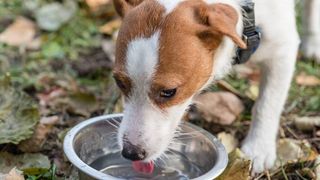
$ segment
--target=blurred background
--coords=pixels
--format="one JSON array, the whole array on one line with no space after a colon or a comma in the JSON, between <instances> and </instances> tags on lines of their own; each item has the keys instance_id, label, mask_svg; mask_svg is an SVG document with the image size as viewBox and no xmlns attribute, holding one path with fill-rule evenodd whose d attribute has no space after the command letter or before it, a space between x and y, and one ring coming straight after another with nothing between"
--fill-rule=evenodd
<instances>
[{"instance_id":1,"label":"blurred background","mask_svg":"<svg viewBox=\"0 0 320 180\"><path fill-rule=\"evenodd\" d=\"M30 180L43 179L77 179L77 174L64 156L62 149L62 144L64 136L69 129L78 123L86 119L103 114L122 112L121 96L113 81L111 71L114 60L114 45L118 29L121 23L112 6L112 0L0 0L0 179L11 177ZM315 179L320 177L320 157L318 153L320 149L320 66L312 59L306 59L299 55L294 79L282 118L279 136L277 165L274 169L255 176L256 179ZM220 138L230 152L234 152L247 132L251 119L250 109L258 95L260 72L258 67L249 64L238 66L230 76L214 85L195 99L195 103L186 114L184 119L204 128ZM250 174L250 164L238 152L235 160L230 161L228 171L223 175L223 179L248 179ZM301 2L297 2L297 16L298 28L301 33Z\"/></svg>"}]
</instances>

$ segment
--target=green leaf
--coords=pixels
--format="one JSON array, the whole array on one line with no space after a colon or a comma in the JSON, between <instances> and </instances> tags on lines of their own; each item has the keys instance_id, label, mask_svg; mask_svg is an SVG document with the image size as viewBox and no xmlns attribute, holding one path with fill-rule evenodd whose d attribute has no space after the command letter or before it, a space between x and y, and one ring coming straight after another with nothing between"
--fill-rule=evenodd
<instances>
[{"instance_id":1,"label":"green leaf","mask_svg":"<svg viewBox=\"0 0 320 180\"><path fill-rule=\"evenodd\" d=\"M63 58L65 55L65 53L63 49L60 45L60 44L56 42L52 42L44 46L42 52L45 58L56 58L60 59L58 58Z\"/></svg>"},{"instance_id":2,"label":"green leaf","mask_svg":"<svg viewBox=\"0 0 320 180\"><path fill-rule=\"evenodd\" d=\"M39 114L37 106L35 102L28 95L21 91L14 89L10 84L10 80L9 75L5 77L0 79L0 130L1 128L0 135L0 144L9 143L18 144L19 142L28 138L33 134L33 130L39 119Z\"/></svg>"},{"instance_id":3,"label":"green leaf","mask_svg":"<svg viewBox=\"0 0 320 180\"><path fill-rule=\"evenodd\" d=\"M24 175L25 174L29 172L36 172L33 170L38 169L39 172L46 172L43 170L47 169L46 173L50 167L50 162L47 156L43 155L39 153L33 153L35 154L28 153L20 155L15 155L5 152L0 152L0 171L1 173L5 173L9 172L12 168L16 167L16 168L21 170L24 171Z\"/></svg>"}]
</instances>

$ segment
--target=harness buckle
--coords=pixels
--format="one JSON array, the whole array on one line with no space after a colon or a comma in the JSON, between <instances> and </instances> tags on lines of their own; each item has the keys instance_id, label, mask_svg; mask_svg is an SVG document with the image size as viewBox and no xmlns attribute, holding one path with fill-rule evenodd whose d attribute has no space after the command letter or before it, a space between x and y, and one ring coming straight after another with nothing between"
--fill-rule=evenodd
<instances>
[{"instance_id":1,"label":"harness buckle","mask_svg":"<svg viewBox=\"0 0 320 180\"><path fill-rule=\"evenodd\" d=\"M249 33L244 33L242 37L247 46L247 49L242 49L238 47L236 52L236 56L234 59L234 64L242 64L248 61L253 53L256 51L259 46L261 38L261 33L258 27L257 27L254 29L256 30Z\"/></svg>"},{"instance_id":2,"label":"harness buckle","mask_svg":"<svg viewBox=\"0 0 320 180\"><path fill-rule=\"evenodd\" d=\"M243 11L243 18L245 19L243 22L243 28L244 26L242 38L245 43L246 43L247 47L247 49L242 49L239 47L237 48L236 53L233 64L241 64L247 62L250 58L252 54L256 51L259 46L261 38L261 32L259 28L255 25L254 6L254 3L250 0L244 0L243 3L242 7Z\"/></svg>"}]
</instances>

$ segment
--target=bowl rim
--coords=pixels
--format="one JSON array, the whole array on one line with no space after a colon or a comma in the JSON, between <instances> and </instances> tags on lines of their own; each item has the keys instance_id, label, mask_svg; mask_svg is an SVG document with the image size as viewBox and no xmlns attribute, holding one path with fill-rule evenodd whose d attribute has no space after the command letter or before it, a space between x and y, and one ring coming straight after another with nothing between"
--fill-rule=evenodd
<instances>
[{"instance_id":1,"label":"bowl rim","mask_svg":"<svg viewBox=\"0 0 320 180\"><path fill-rule=\"evenodd\" d=\"M66 156L71 163L79 170L87 175L97 179L108 180L124 180L98 171L88 165L81 160L76 153L73 147L73 142L76 135L85 127L100 121L106 120L107 121L108 119L122 117L124 114L108 114L100 116L91 118L80 123L73 127L66 135L64 139L63 145L63 149ZM190 180L206 180L213 179L220 175L225 169L227 165L228 161L228 155L225 148L219 140L207 131L199 127L188 122L183 122L197 131L199 131L211 141L215 146L217 150L217 156L216 163L214 167L204 174L198 177Z\"/></svg>"}]
</instances>

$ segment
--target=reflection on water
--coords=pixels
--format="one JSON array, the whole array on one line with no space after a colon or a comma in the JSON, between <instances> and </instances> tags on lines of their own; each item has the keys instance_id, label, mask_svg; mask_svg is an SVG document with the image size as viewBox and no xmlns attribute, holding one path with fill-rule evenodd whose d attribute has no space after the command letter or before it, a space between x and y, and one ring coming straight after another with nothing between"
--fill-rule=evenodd
<instances>
[{"instance_id":1,"label":"reflection on water","mask_svg":"<svg viewBox=\"0 0 320 180\"><path fill-rule=\"evenodd\" d=\"M198 177L204 173L200 169L196 164L188 160L188 158L179 152L174 151L167 153L167 157L163 161L159 160L156 164L154 168L154 172L148 175L139 173L133 170L131 162L126 160L121 156L120 152L108 154L100 158L93 162L90 166L102 172L115 177L120 178L132 180L189 180L187 179Z\"/></svg>"}]
</instances>

